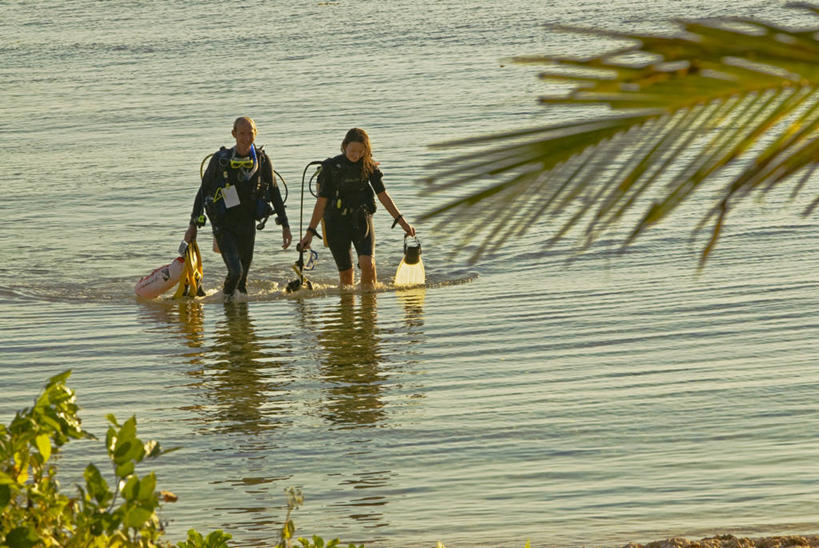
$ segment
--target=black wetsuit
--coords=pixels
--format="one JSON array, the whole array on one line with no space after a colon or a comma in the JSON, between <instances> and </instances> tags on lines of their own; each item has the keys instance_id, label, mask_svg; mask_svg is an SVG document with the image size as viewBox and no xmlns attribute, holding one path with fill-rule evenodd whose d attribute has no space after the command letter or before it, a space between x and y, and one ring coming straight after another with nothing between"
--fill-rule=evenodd
<instances>
[{"instance_id":1,"label":"black wetsuit","mask_svg":"<svg viewBox=\"0 0 819 548\"><path fill-rule=\"evenodd\" d=\"M382 172L377 169L368 177L363 176L363 161L351 162L343 154L324 161L319 176L319 196L328 199L324 214L326 238L339 271L349 270L352 266L349 247L354 246L358 256L374 254L375 243L372 216L375 211L375 196L385 190Z\"/></svg>"},{"instance_id":2,"label":"black wetsuit","mask_svg":"<svg viewBox=\"0 0 819 548\"><path fill-rule=\"evenodd\" d=\"M283 227L289 226L281 194L274 182L272 163L264 151L256 149L257 159L252 169L231 167L230 162L234 150L223 148L212 156L193 205L192 218L195 222L205 211L209 219L223 259L228 271L223 288L224 295L232 295L235 290L245 293L248 272L252 261L255 241L256 221L268 203L272 203L276 214ZM236 187L240 204L227 209L219 195L226 182Z\"/></svg>"}]
</instances>

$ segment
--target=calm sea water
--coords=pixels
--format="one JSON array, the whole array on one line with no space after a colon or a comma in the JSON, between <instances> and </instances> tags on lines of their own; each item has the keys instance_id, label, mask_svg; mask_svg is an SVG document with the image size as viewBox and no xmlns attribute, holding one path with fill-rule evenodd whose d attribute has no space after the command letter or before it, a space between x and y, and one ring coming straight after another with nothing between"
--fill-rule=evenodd
<instances>
[{"instance_id":1,"label":"calm sea water","mask_svg":"<svg viewBox=\"0 0 819 548\"><path fill-rule=\"evenodd\" d=\"M282 297L296 252L280 250L275 226L259 234L248 303L227 307L217 302L139 302L132 296L135 281L172 258L186 225L203 157L230 141L230 123L239 114L256 118L260 138L289 186L288 213L297 224L302 170L309 161L335 155L346 128L368 129L390 193L410 220L443 199L423 193L425 166L449 153L427 148L442 140L566 119L566 110L537 106L537 68L509 64L506 57L554 51L591 52L599 42L546 31L544 23L661 30L666 19L749 14L782 24L811 21L768 0L731 4L709 0L529 2L417 2L343 0L326 2L5 2L0 5L2 100L3 197L0 207L0 420L31 402L47 377L70 367L87 429L104 436L106 415L137 416L141 435L182 449L155 462L161 487L181 497L162 511L172 541L181 540L188 528L228 530L239 547L273 545L286 510L285 487L300 486L306 502L294 515L299 532L380 546L524 546L614 546L678 535L808 533L819 531L819 460L816 349L819 302L818 223L795 215L811 196L790 203L781 195L735 214L714 259L700 276L687 230L704 202L696 202L618 257L603 243L570 264L568 248L542 251L550 227L538 227L479 264L467 265L450 236L418 224L430 286L412 291L344 295L330 288L303 298ZM387 283L401 258L401 237L381 210L376 217L379 277ZM102 445L76 442L61 459L67 489L90 460L102 465ZM217 290L225 270L202 233L207 290ZM321 248L315 279L332 286L335 276L330 254Z\"/></svg>"}]
</instances>

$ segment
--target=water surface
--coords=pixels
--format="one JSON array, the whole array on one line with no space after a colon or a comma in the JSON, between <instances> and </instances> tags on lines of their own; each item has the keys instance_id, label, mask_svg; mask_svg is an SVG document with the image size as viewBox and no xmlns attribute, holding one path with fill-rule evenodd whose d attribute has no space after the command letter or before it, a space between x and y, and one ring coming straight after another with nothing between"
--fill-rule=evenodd
<instances>
[{"instance_id":1,"label":"water surface","mask_svg":"<svg viewBox=\"0 0 819 548\"><path fill-rule=\"evenodd\" d=\"M749 535L816 532L818 467L815 339L819 333L815 221L795 216L811 197L771 196L765 204L750 203L733 218L707 271L696 275L697 248L688 243L690 220L706 202L705 195L619 257L605 242L570 263L568 244L544 252L549 226L538 227L475 265L468 265L450 235L418 224L429 287L364 295L336 291L331 255L322 249L315 277L326 289L298 298L282 296L296 252L281 251L275 226L259 234L248 302L225 308L218 300L137 302L132 293L136 280L172 258L187 223L203 157L230 141L230 123L239 114L256 118L260 139L289 186L288 213L297 224L302 170L309 161L335 155L346 128L368 129L390 193L411 221L444 198L426 195L419 184L428 163L449 153L427 147L442 140L567 119L567 110L538 107L536 68L509 64L508 56L554 51L591 52L596 41L548 32L543 23L663 30L666 19L741 14L790 24L807 18L771 2L662 1L488 2L340 2L159 3L7 2L0 6L2 101L1 141L6 154L0 221L0 419L29 404L47 377L70 367L87 429L104 436L106 415L137 416L141 435L181 449L154 464L161 485L181 498L163 509L171 540L181 540L187 528L226 529L240 546L270 546L285 514L285 487L302 487L306 504L294 515L299 532L382 546L523 546L614 546L678 535L692 537L728 532ZM401 238L382 209L376 214L379 278L388 283L401 257ZM76 442L61 459L66 488L90 460L102 465L102 446ZM207 290L216 291L225 271L203 231Z\"/></svg>"}]
</instances>

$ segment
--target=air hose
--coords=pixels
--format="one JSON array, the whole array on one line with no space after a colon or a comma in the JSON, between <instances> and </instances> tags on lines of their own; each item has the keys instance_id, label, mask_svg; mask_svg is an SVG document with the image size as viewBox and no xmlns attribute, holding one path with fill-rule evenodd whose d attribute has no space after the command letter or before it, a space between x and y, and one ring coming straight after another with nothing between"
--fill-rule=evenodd
<instances>
[{"instance_id":1,"label":"air hose","mask_svg":"<svg viewBox=\"0 0 819 548\"><path fill-rule=\"evenodd\" d=\"M304 259L305 250L299 242L296 249L299 253L299 258L293 266L294 271L298 274L298 279L291 281L287 286L287 292L293 292L300 289L303 285L312 290L312 283L304 275L305 264ZM306 174L311 165L321 165L322 161L310 161L303 170L300 199L299 222L299 237L304 233L303 226L304 191L305 187ZM317 194L312 191L312 180L316 177L320 170L318 168L308 182L308 188L311 194L317 197ZM315 261L315 257L311 257L311 263Z\"/></svg>"}]
</instances>

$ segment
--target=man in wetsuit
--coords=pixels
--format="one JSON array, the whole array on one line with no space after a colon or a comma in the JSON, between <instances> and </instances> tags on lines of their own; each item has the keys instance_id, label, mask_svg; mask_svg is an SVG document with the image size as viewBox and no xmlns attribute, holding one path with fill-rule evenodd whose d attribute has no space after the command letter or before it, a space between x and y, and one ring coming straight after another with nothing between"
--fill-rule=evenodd
<instances>
[{"instance_id":1,"label":"man in wetsuit","mask_svg":"<svg viewBox=\"0 0 819 548\"><path fill-rule=\"evenodd\" d=\"M282 198L273 174L272 163L264 151L255 147L254 143L257 132L255 122L246 116L235 119L232 132L236 145L230 149L223 147L213 155L205 172L193 206L190 225L184 236L186 243L195 240L198 227L203 225L203 210L211 222L212 230L228 272L224 282L223 292L226 302L232 302L235 292L247 295L246 282L253 255L255 241L256 221L272 213L269 206L271 202L282 228L283 250L289 246L292 238Z\"/></svg>"}]
</instances>

